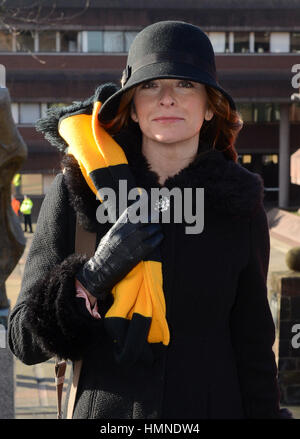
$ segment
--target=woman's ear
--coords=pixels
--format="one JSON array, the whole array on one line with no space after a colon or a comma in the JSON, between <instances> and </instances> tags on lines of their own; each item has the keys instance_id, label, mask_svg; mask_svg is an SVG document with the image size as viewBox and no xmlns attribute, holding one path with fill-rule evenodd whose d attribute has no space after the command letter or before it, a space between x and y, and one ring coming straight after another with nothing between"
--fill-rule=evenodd
<instances>
[{"instance_id":1,"label":"woman's ear","mask_svg":"<svg viewBox=\"0 0 300 439\"><path fill-rule=\"evenodd\" d=\"M136 112L134 101L135 100L132 100L130 110L130 115L132 119L134 122L138 122L138 118Z\"/></svg>"},{"instance_id":2,"label":"woman's ear","mask_svg":"<svg viewBox=\"0 0 300 439\"><path fill-rule=\"evenodd\" d=\"M214 114L212 110L209 108L208 108L205 113L204 119L207 121L209 121L213 118Z\"/></svg>"}]
</instances>

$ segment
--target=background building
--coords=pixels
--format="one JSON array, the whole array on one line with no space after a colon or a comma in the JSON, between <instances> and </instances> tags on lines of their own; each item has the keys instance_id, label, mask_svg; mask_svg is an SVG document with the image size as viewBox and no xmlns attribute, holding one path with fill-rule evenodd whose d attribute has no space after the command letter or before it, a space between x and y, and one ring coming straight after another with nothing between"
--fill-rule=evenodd
<instances>
[{"instance_id":1,"label":"background building","mask_svg":"<svg viewBox=\"0 0 300 439\"><path fill-rule=\"evenodd\" d=\"M56 1L56 8L52 8L53 1L41 1L42 8L38 15L28 7L20 20L8 13L0 31L0 43L1 63L6 66L8 87L11 95L13 116L28 147L29 155L22 169L22 192L31 195L38 200L42 198L59 169L60 154L34 129L34 124L50 106L66 104L92 96L96 86L104 82L113 81L119 84L130 44L136 33L151 23L162 20L182 20L198 25L209 37L216 53L216 62L219 83L233 96L245 123L236 143L240 163L263 176L266 189L266 200L288 206L300 206L299 186L291 184L289 178L289 156L300 147L300 103L291 100L291 95L299 90L292 87L292 79L296 72L292 67L300 64L300 2L296 0L246 0L239 2L232 0L199 1L191 0L180 1L176 0L157 1L137 0L91 1L87 8L85 0L68 1ZM20 4L24 7L32 2L9 1L10 7ZM280 186L282 190L281 202L277 191Z\"/></svg>"}]
</instances>

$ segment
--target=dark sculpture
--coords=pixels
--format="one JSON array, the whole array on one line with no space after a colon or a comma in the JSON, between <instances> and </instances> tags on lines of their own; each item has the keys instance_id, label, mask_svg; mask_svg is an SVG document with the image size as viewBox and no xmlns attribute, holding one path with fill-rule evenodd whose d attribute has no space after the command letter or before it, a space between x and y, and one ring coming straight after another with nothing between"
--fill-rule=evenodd
<instances>
[{"instance_id":1,"label":"dark sculpture","mask_svg":"<svg viewBox=\"0 0 300 439\"><path fill-rule=\"evenodd\" d=\"M25 248L26 241L18 218L12 209L11 204L11 184L14 176L18 171L24 161L27 157L27 147L17 129L12 116L10 96L7 88L0 86L0 309L9 308L9 303L6 294L5 282L14 269L23 253Z\"/></svg>"}]
</instances>

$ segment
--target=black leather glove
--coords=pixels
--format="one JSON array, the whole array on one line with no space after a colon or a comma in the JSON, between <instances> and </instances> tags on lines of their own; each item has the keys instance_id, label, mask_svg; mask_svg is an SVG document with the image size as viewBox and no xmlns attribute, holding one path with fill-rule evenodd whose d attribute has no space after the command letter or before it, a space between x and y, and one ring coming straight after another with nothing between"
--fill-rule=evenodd
<instances>
[{"instance_id":1,"label":"black leather glove","mask_svg":"<svg viewBox=\"0 0 300 439\"><path fill-rule=\"evenodd\" d=\"M87 290L94 296L98 298L102 298L106 296L116 284L140 262L148 254L156 248L160 243L163 238L161 223L151 223L149 214L148 222L142 223L143 222L133 223L128 220L128 214L131 215L135 207L133 202L122 214L116 222L102 238L93 257L88 260L77 274L76 277ZM152 212L152 221L158 214Z\"/></svg>"}]
</instances>

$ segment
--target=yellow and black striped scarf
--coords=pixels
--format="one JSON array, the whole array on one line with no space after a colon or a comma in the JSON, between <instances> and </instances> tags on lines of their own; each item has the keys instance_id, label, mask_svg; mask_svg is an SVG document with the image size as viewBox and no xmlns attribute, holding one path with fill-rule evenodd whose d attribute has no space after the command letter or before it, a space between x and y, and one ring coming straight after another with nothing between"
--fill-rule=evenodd
<instances>
[{"instance_id":1,"label":"yellow and black striped scarf","mask_svg":"<svg viewBox=\"0 0 300 439\"><path fill-rule=\"evenodd\" d=\"M112 293L114 300L112 305L106 314L104 324L115 344L115 355L118 362L129 365L139 359L149 362L153 359L151 346L155 345L161 349L168 345L170 340L169 330L166 318L166 307L163 289L162 263L160 256L153 258L151 256L140 262L113 288ZM68 153L74 156L89 187L102 200L98 192L102 187L110 187L117 191L120 178L128 181L128 191L134 184L133 176L129 168L126 156L122 148L99 124L98 115L102 103L98 101L93 104L92 114L86 110L63 116L59 122L59 133L69 146Z\"/></svg>"}]
</instances>

